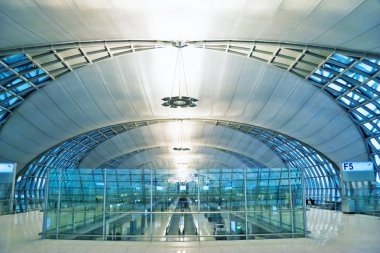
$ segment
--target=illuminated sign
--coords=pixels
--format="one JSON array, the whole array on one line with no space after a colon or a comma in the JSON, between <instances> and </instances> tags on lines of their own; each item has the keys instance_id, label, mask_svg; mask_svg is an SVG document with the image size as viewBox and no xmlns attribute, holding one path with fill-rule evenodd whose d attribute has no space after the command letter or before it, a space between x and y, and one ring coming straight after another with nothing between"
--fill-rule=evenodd
<instances>
[{"instance_id":1,"label":"illuminated sign","mask_svg":"<svg viewBox=\"0 0 380 253\"><path fill-rule=\"evenodd\" d=\"M12 163L0 163L0 214L2 210L3 211L8 212L13 210L13 201L15 182L16 164ZM5 210L2 206L2 202L7 203L4 201L9 201L9 210Z\"/></svg>"},{"instance_id":2,"label":"illuminated sign","mask_svg":"<svg viewBox=\"0 0 380 253\"><path fill-rule=\"evenodd\" d=\"M12 163L0 163L0 173L12 173L13 175L14 171L14 164Z\"/></svg>"},{"instance_id":3,"label":"illuminated sign","mask_svg":"<svg viewBox=\"0 0 380 253\"><path fill-rule=\"evenodd\" d=\"M343 179L345 181L374 181L375 179L374 167L372 162L342 162L341 166Z\"/></svg>"}]
</instances>

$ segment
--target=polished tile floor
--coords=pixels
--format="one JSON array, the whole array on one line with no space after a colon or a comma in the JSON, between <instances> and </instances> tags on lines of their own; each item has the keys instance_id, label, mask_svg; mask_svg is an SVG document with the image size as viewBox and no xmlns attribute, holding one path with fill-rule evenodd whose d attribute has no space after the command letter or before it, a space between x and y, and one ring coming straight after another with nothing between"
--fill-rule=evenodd
<instances>
[{"instance_id":1,"label":"polished tile floor","mask_svg":"<svg viewBox=\"0 0 380 253\"><path fill-rule=\"evenodd\" d=\"M95 253L125 253L129 252L138 253L152 252L157 253L203 253L231 252L235 253L260 252L289 252L293 253L304 252L316 252L320 253L327 252L365 252L380 253L380 218L376 217L357 214L345 214L338 212L316 209L312 209L307 212L309 237L300 239L288 239L241 241L215 241L193 242L122 242L82 241L41 240L37 234L41 231L42 213L38 212L32 212L14 215L6 215L0 216L0 252L9 253L45 253L78 253L82 252Z\"/></svg>"}]
</instances>

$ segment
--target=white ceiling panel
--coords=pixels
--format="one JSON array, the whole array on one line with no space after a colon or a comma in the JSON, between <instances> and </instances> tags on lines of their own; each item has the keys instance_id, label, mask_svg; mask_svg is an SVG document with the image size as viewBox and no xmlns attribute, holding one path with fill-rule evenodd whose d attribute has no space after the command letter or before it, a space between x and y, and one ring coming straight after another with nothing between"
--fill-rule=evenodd
<instances>
[{"instance_id":1,"label":"white ceiling panel","mask_svg":"<svg viewBox=\"0 0 380 253\"><path fill-rule=\"evenodd\" d=\"M193 148L200 146L217 147L239 153L256 160L256 151L260 151L260 160L257 161L271 167L280 167L284 166L280 158L270 149L266 145L243 133L232 130L224 127L198 122L182 122L182 131L183 135L181 139L181 122L160 123L132 130L116 136L104 142L87 155L85 159L81 162L80 166L88 168L91 167L96 167L108 160L137 150L155 147L187 147L191 149L190 151L175 151L170 148L168 154L174 156L190 156L195 155ZM161 135L162 137L159 142L154 142L154 136ZM273 156L278 158L273 160Z\"/></svg>"},{"instance_id":2,"label":"white ceiling panel","mask_svg":"<svg viewBox=\"0 0 380 253\"><path fill-rule=\"evenodd\" d=\"M163 168L171 170L180 168L181 169L187 169L185 170L200 168L245 168L249 167L240 160L232 155L218 150L214 150L207 148L203 148L199 147L196 152L204 154L198 158L200 159L194 159L191 164L187 163L181 163L177 158L166 155L166 151L161 148L157 148L140 153L137 154L127 159L122 163L117 168L137 168L141 166L141 168ZM151 161L147 163L143 163L146 161ZM154 152L159 151L161 152Z\"/></svg>"},{"instance_id":3,"label":"white ceiling panel","mask_svg":"<svg viewBox=\"0 0 380 253\"><path fill-rule=\"evenodd\" d=\"M344 45L353 49L372 51L380 46L380 42L372 40L370 31L380 22L378 18L379 5L378 1L351 0L322 1L278 0L263 1L259 0L249 1L231 1L227 0L213 1L190 0L186 1L163 0L158 2L154 1L114 0L108 1L100 0L84 1L40 0L36 1L21 0L17 1L3 1L0 5L0 20L2 24L0 36L0 40L5 42L0 48L18 47L74 41L132 39L179 40L205 40L222 39L286 41L305 44L318 44L328 46ZM358 44L350 44L357 36L362 36L362 42L370 40L372 43Z\"/></svg>"},{"instance_id":4,"label":"white ceiling panel","mask_svg":"<svg viewBox=\"0 0 380 253\"><path fill-rule=\"evenodd\" d=\"M84 129L89 130L124 122L140 120L174 118L206 118L233 121L250 124L273 130L298 139L312 146L318 145L318 150L324 152L341 146L341 140L336 134L336 129L344 129L346 134L355 140L362 138L354 123L343 113L343 109L326 94L306 81L271 65L254 60L219 52L186 48L183 53L185 70L189 95L200 99L196 108L176 109L163 107L161 98L172 95L176 48L157 49L114 58L84 67L61 77L40 91L36 92L22 104L0 133L0 137L10 132L13 127L20 129L28 124L34 125L44 137L44 146L30 152L37 154L73 136L83 133ZM162 141L161 132L155 132L158 137L146 132L140 136L133 137L138 147ZM218 136L219 140L207 139L207 142L238 146L243 144L235 142L232 136L225 137L223 133L208 136ZM39 137L26 128L23 133L29 140L40 144ZM319 131L323 131L331 142L322 144L316 134ZM338 163L346 158L343 151L341 156L334 156L334 162ZM28 162L25 157L19 157L17 162L24 163ZM359 146L358 153L364 153L364 144ZM16 148L26 146L22 143L17 143ZM328 123L336 116L335 124ZM199 66L207 66L206 71L199 68ZM198 130L207 133L207 129ZM205 144L203 140L198 142Z\"/></svg>"}]
</instances>

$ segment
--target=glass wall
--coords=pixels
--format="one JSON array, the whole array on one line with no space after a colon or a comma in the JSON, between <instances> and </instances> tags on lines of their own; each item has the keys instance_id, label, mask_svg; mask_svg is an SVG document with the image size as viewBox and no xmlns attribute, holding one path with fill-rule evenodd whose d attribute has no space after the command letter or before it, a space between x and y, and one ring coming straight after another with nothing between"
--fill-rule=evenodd
<instances>
[{"instance_id":1,"label":"glass wall","mask_svg":"<svg viewBox=\"0 0 380 253\"><path fill-rule=\"evenodd\" d=\"M170 170L158 169L49 169L47 181L43 230L43 237L52 239L128 240L147 241L187 241L210 240L235 240L304 237L306 232L303 172L297 169L279 168L254 168L250 169L202 169L194 170L184 176Z\"/></svg>"}]
</instances>

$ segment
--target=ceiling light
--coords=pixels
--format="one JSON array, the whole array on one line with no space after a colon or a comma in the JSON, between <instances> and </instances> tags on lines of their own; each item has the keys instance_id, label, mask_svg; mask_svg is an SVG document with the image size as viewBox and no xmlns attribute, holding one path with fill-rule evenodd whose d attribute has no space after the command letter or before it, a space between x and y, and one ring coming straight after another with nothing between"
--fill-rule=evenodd
<instances>
[{"instance_id":1,"label":"ceiling light","mask_svg":"<svg viewBox=\"0 0 380 253\"><path fill-rule=\"evenodd\" d=\"M175 108L179 107L183 108L190 107L194 107L198 106L194 103L198 101L197 99L185 96L176 96L172 97L166 97L161 100L165 101L162 105L166 107Z\"/></svg>"},{"instance_id":2,"label":"ceiling light","mask_svg":"<svg viewBox=\"0 0 380 253\"><path fill-rule=\"evenodd\" d=\"M190 148L176 147L174 147L173 150L178 151L189 151L190 149Z\"/></svg>"},{"instance_id":3,"label":"ceiling light","mask_svg":"<svg viewBox=\"0 0 380 253\"><path fill-rule=\"evenodd\" d=\"M177 147L174 147L173 150L178 151L189 151L190 149L191 148L183 147L182 142L183 129L182 124L182 119L180 119L180 129L179 144L181 144Z\"/></svg>"},{"instance_id":4,"label":"ceiling light","mask_svg":"<svg viewBox=\"0 0 380 253\"><path fill-rule=\"evenodd\" d=\"M196 107L197 105L198 99L191 97L187 95L188 92L187 87L185 71L184 66L183 57L181 49L187 46L187 44L183 42L177 42L172 45L177 47L178 51L176 61L173 80L171 96L162 98L163 101L162 106L173 108L179 108ZM178 91L178 96L174 96L173 94L176 84L178 83L177 87Z\"/></svg>"}]
</instances>

